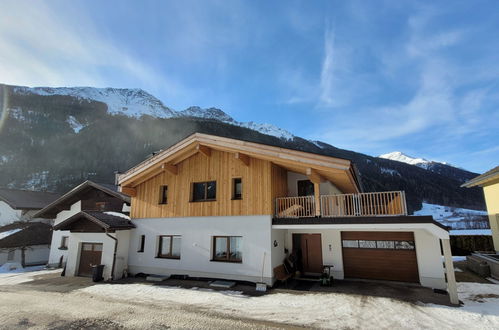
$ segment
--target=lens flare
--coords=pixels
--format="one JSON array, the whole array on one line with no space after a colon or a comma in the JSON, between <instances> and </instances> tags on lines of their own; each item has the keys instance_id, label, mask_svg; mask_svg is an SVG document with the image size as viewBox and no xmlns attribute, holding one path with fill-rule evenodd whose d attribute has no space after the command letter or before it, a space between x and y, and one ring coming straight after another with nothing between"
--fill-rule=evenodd
<instances>
[{"instance_id":1,"label":"lens flare","mask_svg":"<svg viewBox=\"0 0 499 330\"><path fill-rule=\"evenodd\" d=\"M0 94L0 135L2 132L3 127L7 121L9 109L8 106L8 89L5 85L3 87Z\"/></svg>"}]
</instances>

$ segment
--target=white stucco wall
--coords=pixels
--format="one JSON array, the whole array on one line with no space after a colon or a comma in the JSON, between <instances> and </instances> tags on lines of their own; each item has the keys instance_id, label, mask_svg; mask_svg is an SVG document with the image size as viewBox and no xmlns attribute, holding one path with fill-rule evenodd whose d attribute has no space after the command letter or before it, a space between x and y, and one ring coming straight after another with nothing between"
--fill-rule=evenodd
<instances>
[{"instance_id":1,"label":"white stucco wall","mask_svg":"<svg viewBox=\"0 0 499 330\"><path fill-rule=\"evenodd\" d=\"M22 211L20 210L16 210L12 208L6 203L4 201L0 201L0 226L1 226L17 221L22 220Z\"/></svg>"},{"instance_id":2,"label":"white stucco wall","mask_svg":"<svg viewBox=\"0 0 499 330\"><path fill-rule=\"evenodd\" d=\"M26 266L35 265L43 265L47 263L50 249L48 245L36 245L30 247L25 250L25 262ZM16 248L14 254L13 260L8 260L8 251L12 249L0 249L0 265L3 265L6 261L13 262L17 262L22 263L22 252L20 248Z\"/></svg>"},{"instance_id":3,"label":"white stucco wall","mask_svg":"<svg viewBox=\"0 0 499 330\"><path fill-rule=\"evenodd\" d=\"M280 230L272 229L271 234L271 256L270 256L272 264L272 271L276 267L282 264L287 256L285 252L285 240L286 230Z\"/></svg>"},{"instance_id":4,"label":"white stucco wall","mask_svg":"<svg viewBox=\"0 0 499 330\"><path fill-rule=\"evenodd\" d=\"M304 180L308 180L308 177L302 174L297 173L288 171L287 176L288 196L298 196L297 181ZM328 181L320 183L320 194L322 195L343 194L335 185Z\"/></svg>"},{"instance_id":5,"label":"white stucco wall","mask_svg":"<svg viewBox=\"0 0 499 330\"><path fill-rule=\"evenodd\" d=\"M63 263L65 263L67 259L68 255L68 250L61 250L59 249L61 242L62 236L68 236L70 241L70 231L59 231L53 231L52 240L50 251L49 261L48 262L50 266L57 266L61 257L63 257ZM64 220L81 211L81 200L71 205L70 210L65 210L58 213L54 221L54 225L58 224Z\"/></svg>"},{"instance_id":6,"label":"white stucco wall","mask_svg":"<svg viewBox=\"0 0 499 330\"><path fill-rule=\"evenodd\" d=\"M82 243L99 243L103 244L101 264L105 265L103 273L103 276L105 280L111 279L111 273L114 251L115 241L104 233L71 233L69 241L68 255L66 265L66 276L77 276L78 272L80 255ZM121 278L128 258L129 242L129 233L126 231L119 231L109 234L117 238L118 242L114 278L117 279Z\"/></svg>"},{"instance_id":7,"label":"white stucco wall","mask_svg":"<svg viewBox=\"0 0 499 330\"><path fill-rule=\"evenodd\" d=\"M446 285L440 247L439 238L424 229L410 230L414 232L419 275L421 285L432 288L446 289ZM350 228L346 230L338 229L290 229L286 231L285 245L287 249L292 250L292 233L321 233L323 264L333 265L332 271L334 278L340 279L344 279L344 273L341 240L341 231L354 231ZM401 231L399 230L385 230L382 231Z\"/></svg>"},{"instance_id":8,"label":"white stucco wall","mask_svg":"<svg viewBox=\"0 0 499 330\"><path fill-rule=\"evenodd\" d=\"M238 216L236 217L199 217L135 219L131 221L136 225L136 229L131 230L129 257L129 270L132 274L141 273L164 275L185 275L196 277L220 278L258 282L262 273L263 257L265 252L264 280L267 284L272 285L272 267L277 258L272 255L272 251L281 251L283 247L282 242L278 242L278 248L271 248L272 241L271 232L271 216ZM217 235L226 236L242 236L242 263L233 263L212 261L212 237ZM158 235L182 235L180 260L156 258L157 252ZM146 236L144 252L137 252L141 234ZM282 235L277 232L273 234L276 240L282 240Z\"/></svg>"}]
</instances>

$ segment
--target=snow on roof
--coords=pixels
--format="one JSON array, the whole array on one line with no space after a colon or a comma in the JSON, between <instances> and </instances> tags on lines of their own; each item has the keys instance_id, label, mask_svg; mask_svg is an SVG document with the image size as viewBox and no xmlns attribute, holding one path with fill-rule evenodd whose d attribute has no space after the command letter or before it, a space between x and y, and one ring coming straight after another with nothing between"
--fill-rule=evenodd
<instances>
[{"instance_id":1,"label":"snow on roof","mask_svg":"<svg viewBox=\"0 0 499 330\"><path fill-rule=\"evenodd\" d=\"M17 229L13 229L2 232L0 232L0 240L1 240L20 231L24 229L25 228L15 228Z\"/></svg>"},{"instance_id":2,"label":"snow on roof","mask_svg":"<svg viewBox=\"0 0 499 330\"><path fill-rule=\"evenodd\" d=\"M125 219L130 220L130 217L122 213L110 211L106 211L108 212L104 212L104 214L120 217Z\"/></svg>"}]
</instances>

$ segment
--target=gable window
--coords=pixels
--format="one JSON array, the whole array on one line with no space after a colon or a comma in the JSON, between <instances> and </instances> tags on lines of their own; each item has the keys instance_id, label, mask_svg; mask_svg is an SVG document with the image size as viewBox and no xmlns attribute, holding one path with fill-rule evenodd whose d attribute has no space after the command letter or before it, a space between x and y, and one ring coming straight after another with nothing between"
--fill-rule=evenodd
<instances>
[{"instance_id":1,"label":"gable window","mask_svg":"<svg viewBox=\"0 0 499 330\"><path fill-rule=\"evenodd\" d=\"M181 236L177 235L163 235L159 236L159 240L157 257L159 258L180 259L181 240Z\"/></svg>"},{"instance_id":2,"label":"gable window","mask_svg":"<svg viewBox=\"0 0 499 330\"><path fill-rule=\"evenodd\" d=\"M68 248L68 241L69 237L67 236L62 236L61 239L60 245L59 249L62 250L67 250Z\"/></svg>"},{"instance_id":3,"label":"gable window","mask_svg":"<svg viewBox=\"0 0 499 330\"><path fill-rule=\"evenodd\" d=\"M145 235L141 235L140 237L138 249L137 253L138 252L144 252L145 242Z\"/></svg>"},{"instance_id":4,"label":"gable window","mask_svg":"<svg viewBox=\"0 0 499 330\"><path fill-rule=\"evenodd\" d=\"M95 203L96 209L97 210L104 211L106 208L106 202L97 202Z\"/></svg>"},{"instance_id":5,"label":"gable window","mask_svg":"<svg viewBox=\"0 0 499 330\"><path fill-rule=\"evenodd\" d=\"M167 204L168 200L167 195L168 197L168 187L167 185L164 185L160 186L160 193L159 204Z\"/></svg>"},{"instance_id":6,"label":"gable window","mask_svg":"<svg viewBox=\"0 0 499 330\"><path fill-rule=\"evenodd\" d=\"M192 201L196 202L199 201L212 201L216 200L216 181L211 181L207 182L203 182L193 183L192 190Z\"/></svg>"},{"instance_id":7,"label":"gable window","mask_svg":"<svg viewBox=\"0 0 499 330\"><path fill-rule=\"evenodd\" d=\"M242 262L242 236L213 236L213 261L238 262Z\"/></svg>"},{"instance_id":8,"label":"gable window","mask_svg":"<svg viewBox=\"0 0 499 330\"><path fill-rule=\"evenodd\" d=\"M242 179L240 178L234 178L233 181L233 197L231 197L235 200L239 200L242 199Z\"/></svg>"}]
</instances>

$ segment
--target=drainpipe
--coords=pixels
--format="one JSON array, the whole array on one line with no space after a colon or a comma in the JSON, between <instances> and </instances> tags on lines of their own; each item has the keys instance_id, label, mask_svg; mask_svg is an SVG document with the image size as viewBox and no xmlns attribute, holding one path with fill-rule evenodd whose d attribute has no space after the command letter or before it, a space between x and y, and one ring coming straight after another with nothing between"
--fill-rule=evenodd
<instances>
[{"instance_id":1,"label":"drainpipe","mask_svg":"<svg viewBox=\"0 0 499 330\"><path fill-rule=\"evenodd\" d=\"M115 260L116 262L117 246L118 242L117 238L114 237L108 233L107 228L105 233L106 235L107 236L114 240L115 244L114 245L114 249L112 265L111 270L111 280L114 280Z\"/></svg>"}]
</instances>

